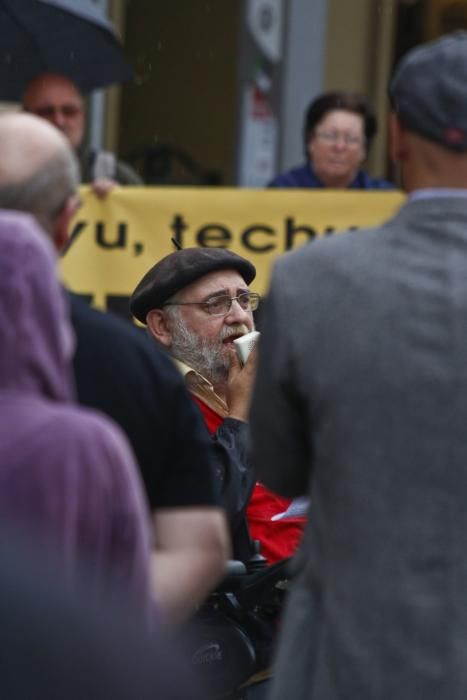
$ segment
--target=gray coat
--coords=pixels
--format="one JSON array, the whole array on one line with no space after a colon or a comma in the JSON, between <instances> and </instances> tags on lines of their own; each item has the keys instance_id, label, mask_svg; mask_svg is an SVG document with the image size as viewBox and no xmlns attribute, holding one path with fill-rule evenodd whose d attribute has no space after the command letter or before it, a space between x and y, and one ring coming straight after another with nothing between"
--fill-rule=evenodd
<instances>
[{"instance_id":1,"label":"gray coat","mask_svg":"<svg viewBox=\"0 0 467 700\"><path fill-rule=\"evenodd\" d=\"M298 572L289 601L276 668L273 700L464 700L467 696L467 199L451 197L408 202L394 218L378 229L354 231L317 241L281 258L275 266L260 344L260 362L251 418L253 438L252 458L265 485L288 497L309 492L312 498L310 520L299 556Z\"/></svg>"}]
</instances>

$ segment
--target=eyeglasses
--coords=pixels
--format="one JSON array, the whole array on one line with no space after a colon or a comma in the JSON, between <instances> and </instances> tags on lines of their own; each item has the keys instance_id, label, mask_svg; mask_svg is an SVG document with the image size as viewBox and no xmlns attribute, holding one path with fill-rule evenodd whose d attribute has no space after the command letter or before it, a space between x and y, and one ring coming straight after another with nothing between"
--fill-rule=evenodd
<instances>
[{"instance_id":1,"label":"eyeglasses","mask_svg":"<svg viewBox=\"0 0 467 700\"><path fill-rule=\"evenodd\" d=\"M347 146L356 148L362 145L363 141L359 136L347 133L340 133L336 131L318 131L314 134L318 139L325 143L334 145L341 141Z\"/></svg>"},{"instance_id":2,"label":"eyeglasses","mask_svg":"<svg viewBox=\"0 0 467 700\"><path fill-rule=\"evenodd\" d=\"M49 120L55 117L55 115L60 113L65 119L74 119L83 113L83 109L81 106L72 104L65 104L60 106L48 105L43 106L31 111L38 116Z\"/></svg>"},{"instance_id":3,"label":"eyeglasses","mask_svg":"<svg viewBox=\"0 0 467 700\"><path fill-rule=\"evenodd\" d=\"M230 312L233 302L237 301L241 308L245 311L254 311L258 308L260 300L260 295L252 292L246 292L234 297L227 295L221 295L211 298L206 301L196 302L168 302L163 305L165 306L192 305L201 306L207 314L214 316L225 316Z\"/></svg>"}]
</instances>

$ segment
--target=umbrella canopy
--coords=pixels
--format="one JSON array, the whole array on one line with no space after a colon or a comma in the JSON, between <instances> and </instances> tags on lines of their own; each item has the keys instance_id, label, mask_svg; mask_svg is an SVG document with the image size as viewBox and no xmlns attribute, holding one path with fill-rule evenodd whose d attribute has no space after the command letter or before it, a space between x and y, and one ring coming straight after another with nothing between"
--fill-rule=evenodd
<instances>
[{"instance_id":1,"label":"umbrella canopy","mask_svg":"<svg viewBox=\"0 0 467 700\"><path fill-rule=\"evenodd\" d=\"M83 0L79 3L74 0L0 0L0 101L19 101L25 86L31 79L44 72L63 74L75 82L83 94L116 83L132 79L133 73L123 54L123 50L110 23L100 15L91 0Z\"/></svg>"}]
</instances>

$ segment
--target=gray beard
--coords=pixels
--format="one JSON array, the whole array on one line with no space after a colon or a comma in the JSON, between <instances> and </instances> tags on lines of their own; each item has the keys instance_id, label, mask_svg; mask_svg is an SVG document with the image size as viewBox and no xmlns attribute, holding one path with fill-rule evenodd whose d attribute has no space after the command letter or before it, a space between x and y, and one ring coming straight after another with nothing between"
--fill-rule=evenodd
<instances>
[{"instance_id":1,"label":"gray beard","mask_svg":"<svg viewBox=\"0 0 467 700\"><path fill-rule=\"evenodd\" d=\"M204 338L191 331L176 317L172 317L171 324L172 344L170 350L171 354L178 360L186 364L199 373L214 385L227 382L230 366L230 359L228 351L223 342L227 338L232 335L246 334L249 330L243 323L228 327L224 325L217 340L208 343Z\"/></svg>"}]
</instances>

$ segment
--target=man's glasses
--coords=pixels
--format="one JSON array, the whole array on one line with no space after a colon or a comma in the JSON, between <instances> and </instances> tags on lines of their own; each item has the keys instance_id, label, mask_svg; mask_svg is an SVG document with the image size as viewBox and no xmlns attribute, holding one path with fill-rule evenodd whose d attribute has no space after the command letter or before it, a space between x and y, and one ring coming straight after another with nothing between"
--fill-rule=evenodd
<instances>
[{"instance_id":1,"label":"man's glasses","mask_svg":"<svg viewBox=\"0 0 467 700\"><path fill-rule=\"evenodd\" d=\"M225 316L230 312L233 302L237 301L241 308L246 311L254 311L258 308L260 300L260 294L250 292L246 292L234 297L227 295L221 295L211 298L206 301L196 302L167 302L164 306L192 305L201 306L207 314L214 316Z\"/></svg>"},{"instance_id":2,"label":"man's glasses","mask_svg":"<svg viewBox=\"0 0 467 700\"><path fill-rule=\"evenodd\" d=\"M60 106L48 105L33 110L34 114L45 119L53 119L59 112L65 119L76 119L83 111L82 106L71 104L65 104Z\"/></svg>"},{"instance_id":3,"label":"man's glasses","mask_svg":"<svg viewBox=\"0 0 467 700\"><path fill-rule=\"evenodd\" d=\"M346 146L355 148L362 145L362 140L359 136L347 133L340 133L336 131L317 131L315 135L319 140L325 143L334 145L342 141Z\"/></svg>"}]
</instances>

